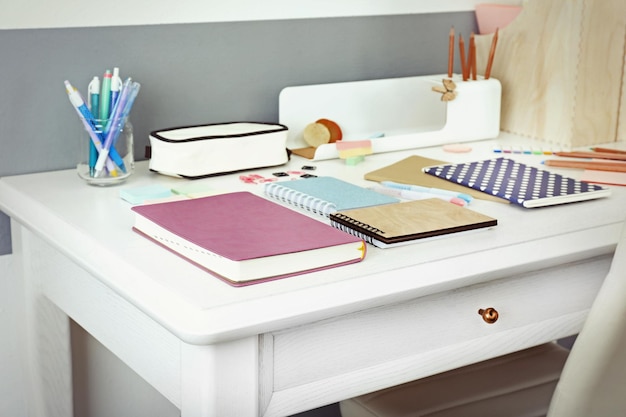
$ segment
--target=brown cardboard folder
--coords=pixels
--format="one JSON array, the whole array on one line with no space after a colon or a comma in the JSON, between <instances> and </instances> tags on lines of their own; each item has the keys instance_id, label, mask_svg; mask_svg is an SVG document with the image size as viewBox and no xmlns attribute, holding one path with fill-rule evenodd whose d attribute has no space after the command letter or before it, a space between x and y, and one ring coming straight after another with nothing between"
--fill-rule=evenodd
<instances>
[{"instance_id":1,"label":"brown cardboard folder","mask_svg":"<svg viewBox=\"0 0 626 417\"><path fill-rule=\"evenodd\" d=\"M447 189L467 194L479 199L504 203L508 203L507 200L485 193L427 174L421 170L425 167L443 164L447 162L414 155L406 158L395 163L371 172L365 174L364 179L378 182L387 181L391 181L400 183L418 185L427 187Z\"/></svg>"}]
</instances>

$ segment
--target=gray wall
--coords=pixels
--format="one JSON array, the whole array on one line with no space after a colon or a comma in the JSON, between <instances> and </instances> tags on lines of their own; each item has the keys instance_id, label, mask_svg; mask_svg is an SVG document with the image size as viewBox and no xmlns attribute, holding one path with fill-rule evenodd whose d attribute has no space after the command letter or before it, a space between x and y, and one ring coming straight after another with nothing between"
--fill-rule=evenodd
<instances>
[{"instance_id":1,"label":"gray wall","mask_svg":"<svg viewBox=\"0 0 626 417\"><path fill-rule=\"evenodd\" d=\"M447 67L447 37L450 26L465 35L476 28L473 11L437 14L244 22L65 29L0 30L0 176L70 168L74 166L80 128L78 120L65 94L63 80L68 79L84 93L91 77L115 66L120 67L123 77L131 76L143 86L131 115L135 133L135 154L142 158L149 132L160 128L191 124L240 120L278 122L278 94L285 86L444 73ZM8 217L0 212L0 255L12 251Z\"/></svg>"},{"instance_id":2,"label":"gray wall","mask_svg":"<svg viewBox=\"0 0 626 417\"><path fill-rule=\"evenodd\" d=\"M285 86L442 73L446 71L448 31L451 25L464 36L476 28L473 11L460 13L272 21L68 29L0 30L0 176L73 168L81 128L65 94L63 80L68 79L83 91L93 75L101 76L105 68L121 67L123 77L131 76L143 85L131 116L135 131L136 155L141 156L150 131L171 126L239 120L278 122L278 94ZM75 382L82 387L75 406L77 415L104 416L154 416L157 407L159 417L176 416L178 411L96 341L82 334L77 325L72 329ZM0 212L0 255L10 253L11 246L8 217ZM337 417L339 413L335 404L301 416ZM11 381L20 381L17 369L10 368L7 373Z\"/></svg>"}]
</instances>

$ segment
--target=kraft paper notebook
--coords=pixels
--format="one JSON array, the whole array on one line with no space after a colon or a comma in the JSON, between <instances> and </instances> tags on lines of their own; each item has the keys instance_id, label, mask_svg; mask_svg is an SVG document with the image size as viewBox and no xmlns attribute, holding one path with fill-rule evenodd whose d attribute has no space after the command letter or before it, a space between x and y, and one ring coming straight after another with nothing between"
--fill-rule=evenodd
<instances>
[{"instance_id":1,"label":"kraft paper notebook","mask_svg":"<svg viewBox=\"0 0 626 417\"><path fill-rule=\"evenodd\" d=\"M281 182L269 183L265 184L265 193L272 198L327 217L331 213L341 210L400 202L397 198L381 194L369 189L352 184L334 177L315 177Z\"/></svg>"},{"instance_id":2,"label":"kraft paper notebook","mask_svg":"<svg viewBox=\"0 0 626 417\"><path fill-rule=\"evenodd\" d=\"M425 199L337 212L330 215L331 225L361 238L377 247L386 248L414 242L422 239L496 226L498 221L493 218L439 199Z\"/></svg>"},{"instance_id":3,"label":"kraft paper notebook","mask_svg":"<svg viewBox=\"0 0 626 417\"><path fill-rule=\"evenodd\" d=\"M609 196L610 190L601 186L584 182L555 173L527 165L508 158L501 157L487 160L466 163L441 165L425 168L424 172L442 179L509 200L512 203L528 208L538 207L596 199Z\"/></svg>"},{"instance_id":4,"label":"kraft paper notebook","mask_svg":"<svg viewBox=\"0 0 626 417\"><path fill-rule=\"evenodd\" d=\"M364 178L367 180L380 182L385 181L391 181L400 183L418 185L427 187L447 189L461 193L466 193L477 199L507 203L508 201L482 192L477 190L473 190L458 184L451 183L443 179L423 173L423 168L436 165L446 164L446 162L415 155L413 155L392 164L371 172L365 174Z\"/></svg>"},{"instance_id":5,"label":"kraft paper notebook","mask_svg":"<svg viewBox=\"0 0 626 417\"><path fill-rule=\"evenodd\" d=\"M233 285L237 286L266 281L361 261L365 255L365 244L361 239L338 230L322 222L248 192L237 192L206 197L131 207L135 214L134 230Z\"/></svg>"}]
</instances>

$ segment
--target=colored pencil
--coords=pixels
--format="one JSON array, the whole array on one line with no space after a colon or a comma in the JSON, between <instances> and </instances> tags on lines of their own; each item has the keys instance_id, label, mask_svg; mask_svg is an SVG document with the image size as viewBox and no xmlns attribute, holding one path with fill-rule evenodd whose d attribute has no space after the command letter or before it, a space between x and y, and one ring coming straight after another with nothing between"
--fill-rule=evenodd
<instances>
[{"instance_id":1,"label":"colored pencil","mask_svg":"<svg viewBox=\"0 0 626 417\"><path fill-rule=\"evenodd\" d=\"M454 28L453 26L450 30L449 36L448 67L448 78L452 78L453 74L454 56L454 45L455 35Z\"/></svg>"},{"instance_id":2,"label":"colored pencil","mask_svg":"<svg viewBox=\"0 0 626 417\"><path fill-rule=\"evenodd\" d=\"M475 35L472 31L470 36L469 57L469 61L468 65L472 80L477 80L476 59L476 54Z\"/></svg>"},{"instance_id":3,"label":"colored pencil","mask_svg":"<svg viewBox=\"0 0 626 417\"><path fill-rule=\"evenodd\" d=\"M551 160L553 159L544 161L545 165L554 167L573 168L595 170L601 171L622 172L626 172L626 163L616 162L604 162L584 161L562 160Z\"/></svg>"},{"instance_id":4,"label":"colored pencil","mask_svg":"<svg viewBox=\"0 0 626 417\"><path fill-rule=\"evenodd\" d=\"M583 158L592 158L613 160L626 161L626 154L609 152L592 152L575 151L571 152L556 152L555 155L560 156L566 157Z\"/></svg>"},{"instance_id":5,"label":"colored pencil","mask_svg":"<svg viewBox=\"0 0 626 417\"><path fill-rule=\"evenodd\" d=\"M621 154L626 154L626 150L621 150L612 148L596 147L595 147L591 149L596 152L612 153Z\"/></svg>"},{"instance_id":6,"label":"colored pencil","mask_svg":"<svg viewBox=\"0 0 626 417\"><path fill-rule=\"evenodd\" d=\"M459 46L461 65L462 79L463 81L467 81L467 64L465 58L465 43L461 34L459 36Z\"/></svg>"},{"instance_id":7,"label":"colored pencil","mask_svg":"<svg viewBox=\"0 0 626 417\"><path fill-rule=\"evenodd\" d=\"M499 29L497 28L493 37L492 41L489 55L486 69L484 77L485 79L489 79L490 77L492 67L496 49L498 38Z\"/></svg>"}]
</instances>

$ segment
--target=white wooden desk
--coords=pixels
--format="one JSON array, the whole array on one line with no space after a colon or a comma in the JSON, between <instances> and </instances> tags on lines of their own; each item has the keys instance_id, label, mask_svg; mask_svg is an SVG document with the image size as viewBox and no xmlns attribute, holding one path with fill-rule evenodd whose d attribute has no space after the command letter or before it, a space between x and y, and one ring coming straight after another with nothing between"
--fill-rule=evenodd
<instances>
[{"instance_id":1,"label":"white wooden desk","mask_svg":"<svg viewBox=\"0 0 626 417\"><path fill-rule=\"evenodd\" d=\"M72 407L68 315L176 405L185 417L284 416L577 333L606 272L626 213L626 189L614 186L611 198L561 206L527 209L505 204L475 200L470 207L500 220L494 229L383 250L369 246L366 259L361 263L244 288L233 288L131 231L133 219L129 204L119 198L119 189L159 183L170 187L185 181L147 172L147 163L141 162L129 181L120 187L100 188L84 185L73 170L9 177L0 180L0 209L11 216L14 254L26 296L26 315L29 325L29 345L24 347L35 372L29 396L40 399L40 416L70 416ZM474 143L470 154L445 154L440 147L369 156L364 163L351 167L338 160L315 163L317 175L332 175L366 186L363 174L414 154L450 161L473 160L492 157L493 140ZM216 189L262 191L261 186L240 182L237 174L200 180ZM312 162L294 157L287 167L249 171L269 176L271 172L297 169ZM498 309L501 318L494 324L485 323L477 311L488 306ZM544 157L532 155L510 155L525 162L538 165Z\"/></svg>"}]
</instances>

